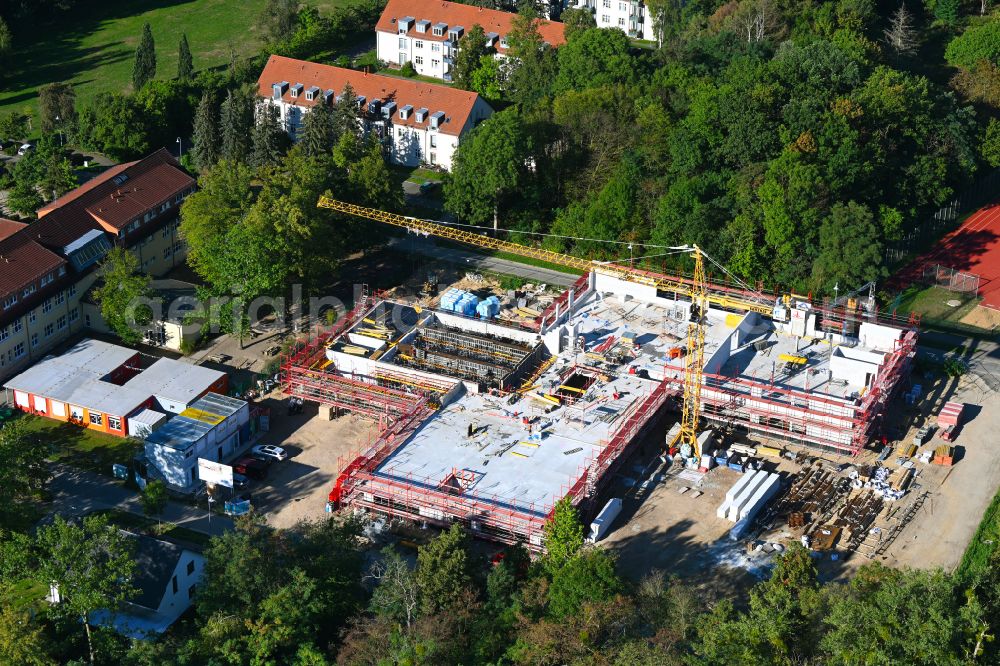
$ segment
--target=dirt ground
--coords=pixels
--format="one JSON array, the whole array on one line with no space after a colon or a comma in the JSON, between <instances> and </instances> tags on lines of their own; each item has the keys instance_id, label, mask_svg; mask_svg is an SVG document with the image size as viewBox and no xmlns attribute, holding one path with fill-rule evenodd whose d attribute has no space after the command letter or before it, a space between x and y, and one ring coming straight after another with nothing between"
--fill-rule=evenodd
<instances>
[{"instance_id":1,"label":"dirt ground","mask_svg":"<svg viewBox=\"0 0 1000 666\"><path fill-rule=\"evenodd\" d=\"M343 465L367 443L376 426L371 420L352 415L342 416L331 421L320 419L317 405L306 403L302 414L288 416L285 401L272 398L265 401L272 406L271 428L261 443L277 444L289 451L290 459L271 466L268 478L263 482L253 482L250 489L256 510L263 514L270 525L279 528L287 528L304 519L318 519L324 516L327 497Z\"/></svg>"},{"instance_id":2,"label":"dirt ground","mask_svg":"<svg viewBox=\"0 0 1000 666\"><path fill-rule=\"evenodd\" d=\"M929 494L924 505L899 535L882 560L888 565L921 568L941 567L947 571L953 570L958 564L982 518L984 512L1000 486L1000 449L997 445L997 434L1000 430L1000 396L963 377L961 381L952 381L924 406L936 412L947 399L966 403L965 423L955 440L956 464L949 468L932 465L916 465L922 471L917 481ZM943 441L935 434L931 446L940 445Z\"/></svg>"},{"instance_id":3,"label":"dirt ground","mask_svg":"<svg viewBox=\"0 0 1000 666\"><path fill-rule=\"evenodd\" d=\"M980 306L976 306L965 316L959 322L988 330L992 330L1000 327L1000 310Z\"/></svg>"},{"instance_id":4,"label":"dirt ground","mask_svg":"<svg viewBox=\"0 0 1000 666\"><path fill-rule=\"evenodd\" d=\"M898 401L889 408L899 441L910 442L918 426L933 419L946 400L966 402L965 424L955 440L956 460L953 468L914 462L917 475L909 491L900 501L887 503L875 525L886 531L925 492L925 501L878 559L889 566L952 570L957 566L987 507L1000 485L1000 447L995 446L996 433L1000 431L1000 396L969 379L941 378L934 382L916 375L912 380L925 386L924 398L916 408L906 408ZM661 470L662 479L641 490L631 486L619 495L625 498L624 508L611 533L600 544L618 555L621 572L636 577L653 567L696 580L720 595L745 586L766 573L773 554L766 553L774 543L784 547L800 539L802 530L792 530L779 523L756 537L753 547L763 547L748 553L745 543L732 543L727 536L733 524L715 516L727 490L739 479L739 473L729 469L713 468L698 482L674 469ZM870 559L861 554L836 549L830 553L815 554L822 579L846 579ZM830 469L842 464L872 464L877 457L875 451L863 451L857 459L755 438L751 441L810 453ZM799 468L790 460L769 460L769 469L788 475ZM937 433L921 450L931 449L943 443ZM622 474L640 477L641 462ZM897 465L895 452L883 465L894 469Z\"/></svg>"}]
</instances>

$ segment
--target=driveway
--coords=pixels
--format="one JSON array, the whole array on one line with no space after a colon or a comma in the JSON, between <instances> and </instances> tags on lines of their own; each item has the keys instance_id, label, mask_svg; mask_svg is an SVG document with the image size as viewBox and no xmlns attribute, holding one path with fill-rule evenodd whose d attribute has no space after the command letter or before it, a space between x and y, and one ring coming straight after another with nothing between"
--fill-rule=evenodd
<instances>
[{"instance_id":1,"label":"driveway","mask_svg":"<svg viewBox=\"0 0 1000 666\"><path fill-rule=\"evenodd\" d=\"M67 516L82 516L100 510L115 509L138 515L144 515L138 493L125 487L118 481L93 473L54 463L49 488L53 495L54 512ZM220 535L234 526L230 517L216 515L210 516L205 508L196 508L170 500L162 515L162 521L214 536Z\"/></svg>"}]
</instances>

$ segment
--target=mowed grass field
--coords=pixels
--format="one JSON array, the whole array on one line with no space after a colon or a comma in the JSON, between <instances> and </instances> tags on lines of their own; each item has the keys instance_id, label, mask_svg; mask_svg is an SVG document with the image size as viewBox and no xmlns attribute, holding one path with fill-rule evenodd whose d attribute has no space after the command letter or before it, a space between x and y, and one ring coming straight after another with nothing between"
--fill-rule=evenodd
<instances>
[{"instance_id":1,"label":"mowed grass field","mask_svg":"<svg viewBox=\"0 0 1000 666\"><path fill-rule=\"evenodd\" d=\"M101 92L130 90L133 57L144 23L150 23L156 45L157 78L168 79L176 76L179 41L182 33L186 33L193 56L195 70L199 70L229 63L231 49L241 56L252 55L260 49L260 39L253 26L266 0L84 0L52 25L12 25L15 36L15 52L9 60L8 70L0 78L0 116L15 110L30 110L34 116L33 127L37 128L37 92L40 87L53 82L70 82L76 89L78 108L82 108ZM325 14L336 7L348 5L350 0L311 0Z\"/></svg>"}]
</instances>

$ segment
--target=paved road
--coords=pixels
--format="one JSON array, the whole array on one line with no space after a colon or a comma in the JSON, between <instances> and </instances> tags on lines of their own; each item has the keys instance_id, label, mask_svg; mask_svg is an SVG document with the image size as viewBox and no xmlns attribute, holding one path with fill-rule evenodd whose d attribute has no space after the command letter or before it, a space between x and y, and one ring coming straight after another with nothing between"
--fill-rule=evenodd
<instances>
[{"instance_id":1,"label":"paved road","mask_svg":"<svg viewBox=\"0 0 1000 666\"><path fill-rule=\"evenodd\" d=\"M84 515L97 510L116 509L139 515L144 515L137 492L123 487L118 481L97 474L61 465L53 465L54 476L49 486L53 496L55 510L62 515ZM162 516L163 521L204 533L216 536L233 527L232 521L229 517L213 515L209 525L208 511L170 501Z\"/></svg>"},{"instance_id":2,"label":"paved road","mask_svg":"<svg viewBox=\"0 0 1000 666\"><path fill-rule=\"evenodd\" d=\"M468 250L438 246L429 240L411 237L407 238L395 238L389 243L405 251L410 251L451 263L468 266L469 270L480 270L522 277L532 282L563 286L569 286L579 277L576 275L539 267L532 266L509 260L494 258Z\"/></svg>"}]
</instances>

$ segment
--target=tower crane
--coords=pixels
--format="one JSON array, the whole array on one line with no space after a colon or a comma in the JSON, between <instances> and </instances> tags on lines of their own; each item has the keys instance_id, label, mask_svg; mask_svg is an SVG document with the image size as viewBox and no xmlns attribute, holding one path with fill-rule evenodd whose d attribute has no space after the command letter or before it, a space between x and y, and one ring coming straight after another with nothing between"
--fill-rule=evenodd
<instances>
[{"instance_id":1,"label":"tower crane","mask_svg":"<svg viewBox=\"0 0 1000 666\"><path fill-rule=\"evenodd\" d=\"M691 304L684 372L684 389L681 428L670 445L689 446L693 455L700 458L697 436L700 416L703 375L705 330L709 305L731 310L756 312L775 319L775 304L760 294L727 286L708 283L705 277L704 253L697 245L674 249L689 252L694 261L694 273L691 279L665 275L607 262L584 259L565 254L519 244L465 230L443 223L415 218L349 203L323 196L318 203L319 207L355 217L379 222L424 235L453 240L479 248L502 251L584 271L597 271L626 281L654 287L659 291L675 293L687 297Z\"/></svg>"}]
</instances>

